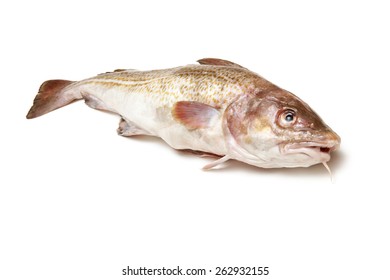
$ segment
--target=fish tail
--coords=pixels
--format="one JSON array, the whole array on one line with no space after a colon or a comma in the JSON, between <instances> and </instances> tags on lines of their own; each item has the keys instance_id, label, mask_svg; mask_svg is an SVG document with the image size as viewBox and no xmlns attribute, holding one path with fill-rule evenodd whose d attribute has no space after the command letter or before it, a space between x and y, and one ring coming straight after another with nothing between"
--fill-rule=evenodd
<instances>
[{"instance_id":1,"label":"fish tail","mask_svg":"<svg viewBox=\"0 0 390 280\"><path fill-rule=\"evenodd\" d=\"M48 80L42 84L40 88L38 93L35 98L33 104L26 117L28 119L35 118L45 114L69 104L74 101L83 98L79 92L70 90L68 86L75 82L64 80Z\"/></svg>"}]
</instances>

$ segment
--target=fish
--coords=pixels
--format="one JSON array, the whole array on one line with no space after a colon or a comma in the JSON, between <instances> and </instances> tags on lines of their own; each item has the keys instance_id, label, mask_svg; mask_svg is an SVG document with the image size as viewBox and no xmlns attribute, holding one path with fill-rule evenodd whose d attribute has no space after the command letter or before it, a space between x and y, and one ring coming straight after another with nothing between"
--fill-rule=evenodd
<instances>
[{"instance_id":1,"label":"fish","mask_svg":"<svg viewBox=\"0 0 390 280\"><path fill-rule=\"evenodd\" d=\"M331 157L331 153L339 148L341 139L320 117L310 106L292 93L279 87L252 71L231 61L214 58L205 58L197 61L199 63L167 69L143 71L121 69L105 73L79 81L59 80L48 80L42 84L26 117L31 120L76 101L83 99L88 106L94 109L111 112L121 116L117 133L122 136L127 137L142 135L155 136L161 138L171 147L177 150L188 150L201 155L213 155L218 158L204 166L205 170L215 168L231 159L262 168L282 168L307 167L321 163L331 172L327 164Z\"/></svg>"}]
</instances>

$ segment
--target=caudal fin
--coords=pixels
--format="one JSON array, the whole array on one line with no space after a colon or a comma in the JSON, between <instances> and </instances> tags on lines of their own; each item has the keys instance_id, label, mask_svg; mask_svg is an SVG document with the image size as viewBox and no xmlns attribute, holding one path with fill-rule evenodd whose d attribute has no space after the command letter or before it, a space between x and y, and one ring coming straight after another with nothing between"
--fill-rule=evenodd
<instances>
[{"instance_id":1,"label":"caudal fin","mask_svg":"<svg viewBox=\"0 0 390 280\"><path fill-rule=\"evenodd\" d=\"M54 110L62 107L76 100L81 99L81 95L77 92L73 92L70 90L66 90L66 87L73 83L72 81L62 80L48 80L42 84L37 95L34 100L33 105L25 118L30 119L38 117Z\"/></svg>"}]
</instances>

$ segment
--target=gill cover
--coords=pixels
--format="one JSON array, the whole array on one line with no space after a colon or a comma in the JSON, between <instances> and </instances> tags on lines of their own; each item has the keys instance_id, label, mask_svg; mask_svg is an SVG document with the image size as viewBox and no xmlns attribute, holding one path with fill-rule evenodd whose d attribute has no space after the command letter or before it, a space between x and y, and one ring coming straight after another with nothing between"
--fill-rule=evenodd
<instances>
[{"instance_id":1,"label":"gill cover","mask_svg":"<svg viewBox=\"0 0 390 280\"><path fill-rule=\"evenodd\" d=\"M223 131L228 152L231 158L253 165L258 165L266 161L263 158L248 151L248 147L252 144L252 139L250 135L251 122L257 117L262 100L260 97L245 95L234 100L225 110L222 121Z\"/></svg>"}]
</instances>

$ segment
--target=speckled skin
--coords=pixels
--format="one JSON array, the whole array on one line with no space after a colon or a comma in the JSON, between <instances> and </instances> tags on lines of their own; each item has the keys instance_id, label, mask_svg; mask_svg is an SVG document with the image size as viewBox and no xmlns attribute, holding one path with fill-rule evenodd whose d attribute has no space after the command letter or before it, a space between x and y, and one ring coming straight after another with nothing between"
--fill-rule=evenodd
<instances>
[{"instance_id":1,"label":"speckled skin","mask_svg":"<svg viewBox=\"0 0 390 280\"><path fill-rule=\"evenodd\" d=\"M108 90L122 91L132 94L141 94L148 97L152 101L164 106L171 106L178 101L189 100L201 102L219 108L224 108L236 97L251 92L256 86L256 89L268 90L275 86L247 69L227 66L199 65L189 65L170 69L147 71L142 71L126 70L101 74L95 77L75 83L74 87L87 85L96 86L101 86Z\"/></svg>"},{"instance_id":2,"label":"speckled skin","mask_svg":"<svg viewBox=\"0 0 390 280\"><path fill-rule=\"evenodd\" d=\"M340 139L307 104L294 95L280 88L247 69L229 61L217 59L203 59L199 61L202 65L191 65L169 69L148 71L120 70L103 74L77 82L58 80L47 81L41 87L27 118L34 118L61 107L76 99L84 99L90 107L116 113L123 117L117 132L124 136L129 136L142 134L160 137L173 148L199 151L223 156L223 158L205 167L210 168L229 159L234 159L264 168L308 166L329 161L331 152L339 146ZM292 110L294 118L288 122L281 117Z\"/></svg>"},{"instance_id":3,"label":"speckled skin","mask_svg":"<svg viewBox=\"0 0 390 280\"><path fill-rule=\"evenodd\" d=\"M189 149L221 155L227 155L227 150L222 129L222 114L213 126L198 130L189 130L173 118L171 111L174 104L179 101L197 101L217 108L222 112L236 99L245 95L254 94L254 88L266 90L275 86L248 70L243 68L227 66L199 65L190 65L171 69L148 71L137 71L131 70L101 74L95 77L72 84L67 90L73 90L90 94L102 101L106 110L117 113L130 123L145 131L145 134L161 137L171 146L176 149Z\"/></svg>"}]
</instances>

